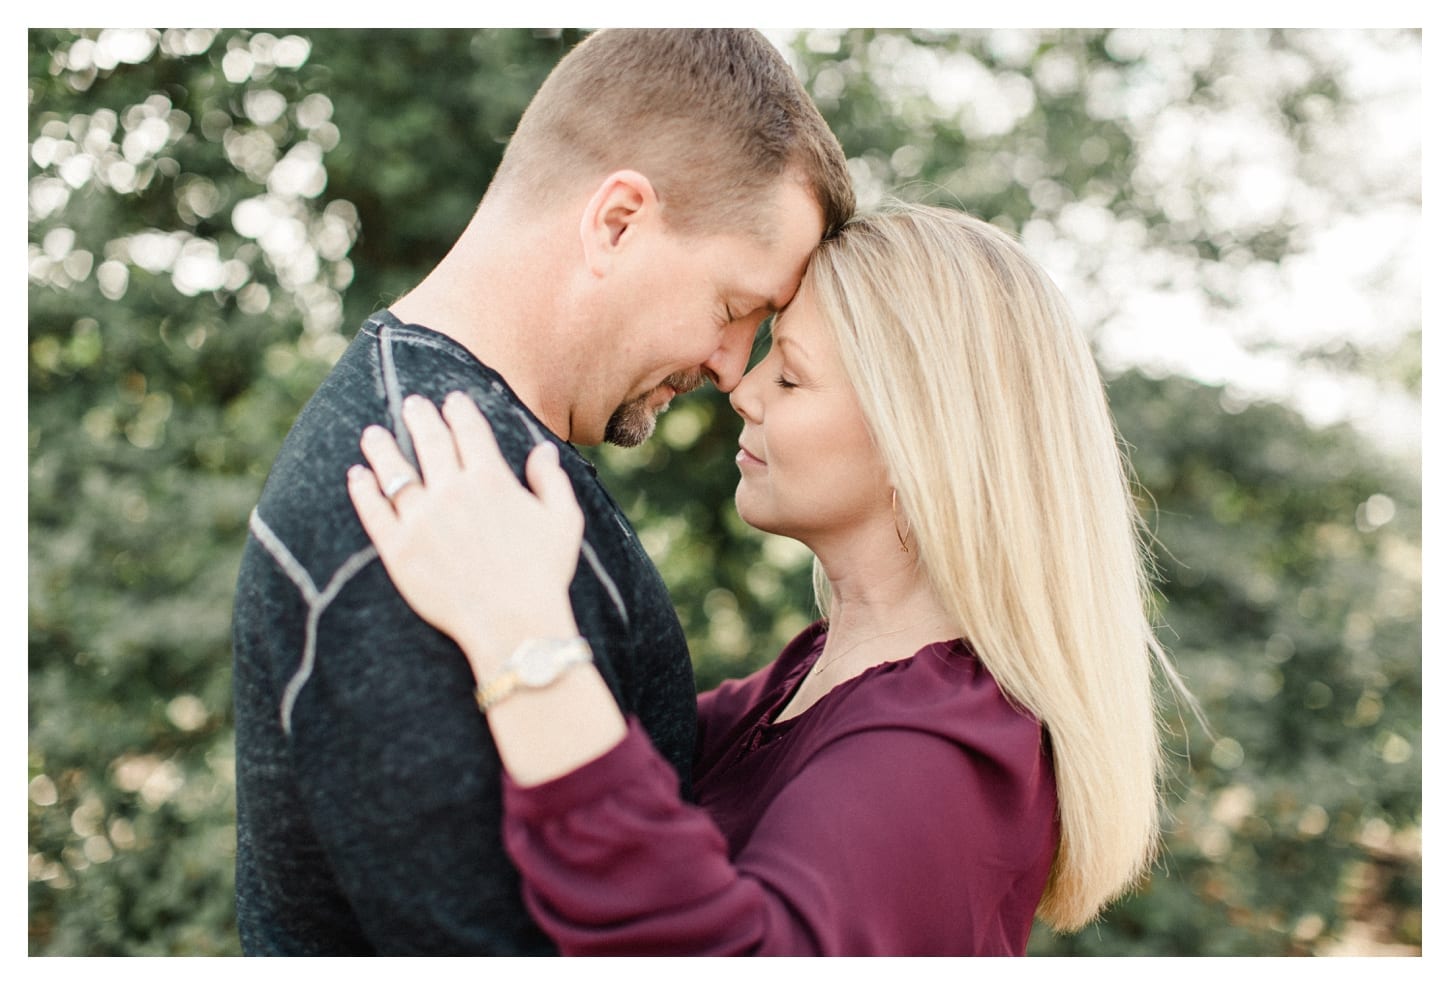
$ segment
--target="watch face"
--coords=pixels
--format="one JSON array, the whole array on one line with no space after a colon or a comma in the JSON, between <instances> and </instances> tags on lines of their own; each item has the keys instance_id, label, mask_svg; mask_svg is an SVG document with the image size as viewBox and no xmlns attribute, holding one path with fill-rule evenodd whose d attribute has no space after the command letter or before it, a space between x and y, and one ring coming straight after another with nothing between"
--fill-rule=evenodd
<instances>
[{"instance_id":1,"label":"watch face","mask_svg":"<svg viewBox=\"0 0 1450 985\"><path fill-rule=\"evenodd\" d=\"M552 683L565 669L573 664L588 661L591 656L587 643L581 638L567 639L542 639L529 641L518 650L510 662L510 667L517 675L519 682L526 687L541 687Z\"/></svg>"},{"instance_id":2,"label":"watch face","mask_svg":"<svg viewBox=\"0 0 1450 985\"><path fill-rule=\"evenodd\" d=\"M539 687L551 682L558 670L554 652L547 647L536 646L519 655L516 670L521 682L528 686Z\"/></svg>"}]
</instances>

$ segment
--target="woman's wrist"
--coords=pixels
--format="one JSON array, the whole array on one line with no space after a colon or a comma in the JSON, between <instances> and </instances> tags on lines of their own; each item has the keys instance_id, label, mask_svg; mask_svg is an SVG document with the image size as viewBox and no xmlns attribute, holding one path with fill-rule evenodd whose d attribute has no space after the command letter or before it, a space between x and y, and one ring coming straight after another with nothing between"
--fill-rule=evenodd
<instances>
[{"instance_id":1,"label":"woman's wrist","mask_svg":"<svg viewBox=\"0 0 1450 985\"><path fill-rule=\"evenodd\" d=\"M455 638L467 658L478 685L483 685L502 672L510 657L526 642L539 639L565 639L579 636L579 631L566 597L562 602L549 606L532 607L505 622L495 620L491 625L478 627Z\"/></svg>"},{"instance_id":2,"label":"woman's wrist","mask_svg":"<svg viewBox=\"0 0 1450 985\"><path fill-rule=\"evenodd\" d=\"M520 786L533 786L559 777L595 760L619 743L627 735L627 723L597 669L589 664L571 667L544 688L521 690L488 710L487 720L505 769Z\"/></svg>"}]
</instances>

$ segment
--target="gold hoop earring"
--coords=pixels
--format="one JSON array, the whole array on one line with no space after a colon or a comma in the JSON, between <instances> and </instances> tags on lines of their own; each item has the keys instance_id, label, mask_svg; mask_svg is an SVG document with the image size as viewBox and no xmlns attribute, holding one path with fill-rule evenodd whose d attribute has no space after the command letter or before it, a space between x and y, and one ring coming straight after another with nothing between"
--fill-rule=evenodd
<instances>
[{"instance_id":1,"label":"gold hoop earring","mask_svg":"<svg viewBox=\"0 0 1450 985\"><path fill-rule=\"evenodd\" d=\"M897 515L897 493L894 487L892 489L892 502L893 526L900 545L900 550L904 553L910 553L905 539L901 531ZM909 521L906 529L910 533Z\"/></svg>"}]
</instances>

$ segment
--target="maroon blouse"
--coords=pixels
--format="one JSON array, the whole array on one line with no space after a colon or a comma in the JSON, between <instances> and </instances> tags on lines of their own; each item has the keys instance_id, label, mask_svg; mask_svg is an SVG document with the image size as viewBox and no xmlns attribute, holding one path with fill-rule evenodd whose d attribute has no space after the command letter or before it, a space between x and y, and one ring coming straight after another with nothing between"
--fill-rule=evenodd
<instances>
[{"instance_id":1,"label":"maroon blouse","mask_svg":"<svg viewBox=\"0 0 1450 985\"><path fill-rule=\"evenodd\" d=\"M623 742L588 765L530 789L505 779L505 844L523 875L525 900L533 916L566 954L957 955L1023 955L1057 843L1056 796L1050 755L1040 723L1010 704L978 659L960 642L932 644L905 660L881 664L838 686L793 720L772 723L824 647L824 631L815 623L790 643L775 662L755 674L702 695L694 781L699 807L681 802L677 778L634 720Z\"/></svg>"}]
</instances>

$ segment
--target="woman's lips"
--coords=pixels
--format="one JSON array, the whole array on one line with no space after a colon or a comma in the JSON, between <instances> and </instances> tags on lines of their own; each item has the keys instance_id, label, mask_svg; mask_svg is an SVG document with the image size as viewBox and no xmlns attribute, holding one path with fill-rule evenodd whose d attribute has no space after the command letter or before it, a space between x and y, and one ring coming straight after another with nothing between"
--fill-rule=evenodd
<instances>
[{"instance_id":1,"label":"woman's lips","mask_svg":"<svg viewBox=\"0 0 1450 985\"><path fill-rule=\"evenodd\" d=\"M764 461L750 452L742 445L736 457L737 464L743 467L747 465L761 467L765 465Z\"/></svg>"}]
</instances>

